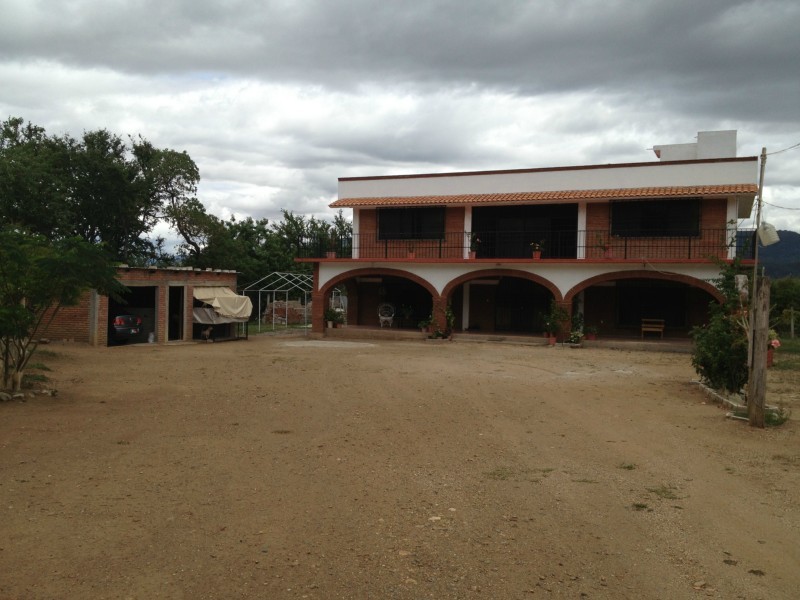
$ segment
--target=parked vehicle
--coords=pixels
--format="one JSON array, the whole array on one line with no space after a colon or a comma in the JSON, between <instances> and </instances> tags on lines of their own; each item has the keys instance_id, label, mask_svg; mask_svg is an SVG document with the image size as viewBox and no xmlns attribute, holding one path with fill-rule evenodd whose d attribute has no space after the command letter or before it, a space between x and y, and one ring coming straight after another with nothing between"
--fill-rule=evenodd
<instances>
[{"instance_id":1,"label":"parked vehicle","mask_svg":"<svg viewBox=\"0 0 800 600\"><path fill-rule=\"evenodd\" d=\"M114 316L109 327L109 343L123 344L127 342L141 331L142 321L141 317L135 315L123 314Z\"/></svg>"}]
</instances>

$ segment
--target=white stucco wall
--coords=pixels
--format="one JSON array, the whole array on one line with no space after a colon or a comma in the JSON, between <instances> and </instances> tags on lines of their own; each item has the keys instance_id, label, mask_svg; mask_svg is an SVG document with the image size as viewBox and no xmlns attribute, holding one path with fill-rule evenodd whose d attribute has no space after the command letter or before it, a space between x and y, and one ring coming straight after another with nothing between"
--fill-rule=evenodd
<instances>
[{"instance_id":1,"label":"white stucco wall","mask_svg":"<svg viewBox=\"0 0 800 600\"><path fill-rule=\"evenodd\" d=\"M545 170L518 172L503 172L480 174L459 174L435 176L385 178L375 179L339 180L339 199L371 197L407 197L433 195L479 194L574 190L737 184L757 184L758 162L756 156L746 160L720 161L704 161L686 164L652 163L640 163L636 166L608 166L589 168L584 167L561 170Z\"/></svg>"}]
</instances>

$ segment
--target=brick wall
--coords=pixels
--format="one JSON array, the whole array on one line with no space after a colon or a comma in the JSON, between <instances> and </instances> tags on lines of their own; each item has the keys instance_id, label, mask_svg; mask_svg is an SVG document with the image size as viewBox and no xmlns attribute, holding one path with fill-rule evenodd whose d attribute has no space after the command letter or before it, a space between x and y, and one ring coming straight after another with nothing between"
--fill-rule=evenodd
<instances>
[{"instance_id":1,"label":"brick wall","mask_svg":"<svg viewBox=\"0 0 800 600\"><path fill-rule=\"evenodd\" d=\"M180 286L184 288L182 312L184 339L191 339L192 331L192 310L193 300L192 291L195 286L226 286L236 291L237 274L232 271L182 269L156 269L121 267L117 269L117 279L129 289L143 286L157 288L153 302L155 342L166 343L168 331L167 324L169 310L175 311L175 307L168 307L168 294L170 286ZM56 315L51 325L41 332L40 337L55 340L66 340L106 346L109 312L109 298L88 290L81 297L78 305L61 309Z\"/></svg>"},{"instance_id":2,"label":"brick wall","mask_svg":"<svg viewBox=\"0 0 800 600\"><path fill-rule=\"evenodd\" d=\"M384 258L404 260L411 259L462 258L465 244L464 235L464 219L465 211L464 207L447 207L445 213L445 240L433 239L409 240L378 240L378 218L376 209L363 209L359 211L359 234L358 241L360 258Z\"/></svg>"}]
</instances>

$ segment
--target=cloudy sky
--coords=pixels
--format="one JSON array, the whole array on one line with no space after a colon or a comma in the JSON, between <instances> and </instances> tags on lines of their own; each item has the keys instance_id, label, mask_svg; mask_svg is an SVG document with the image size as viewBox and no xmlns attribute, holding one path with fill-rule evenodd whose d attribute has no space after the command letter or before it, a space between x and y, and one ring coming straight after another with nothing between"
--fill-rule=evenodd
<instances>
[{"instance_id":1,"label":"cloudy sky","mask_svg":"<svg viewBox=\"0 0 800 600\"><path fill-rule=\"evenodd\" d=\"M692 143L698 131L737 129L739 156L753 156L768 148L764 218L780 228L800 231L800 147L782 151L800 143L800 2L794 0L143 0L0 0L0 119L19 116L58 134L105 128L123 136L140 134L157 146L188 151L201 171L200 199L214 215L276 219L282 209L329 219L338 177L651 161L653 144Z\"/></svg>"}]
</instances>

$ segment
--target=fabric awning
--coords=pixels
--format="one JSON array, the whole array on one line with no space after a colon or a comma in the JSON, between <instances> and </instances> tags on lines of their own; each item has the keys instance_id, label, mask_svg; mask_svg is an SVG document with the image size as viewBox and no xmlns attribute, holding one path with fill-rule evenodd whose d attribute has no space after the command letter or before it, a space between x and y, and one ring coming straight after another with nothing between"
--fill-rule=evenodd
<instances>
[{"instance_id":1,"label":"fabric awning","mask_svg":"<svg viewBox=\"0 0 800 600\"><path fill-rule=\"evenodd\" d=\"M252 312L252 303L249 297L238 295L229 288L221 286L214 286L210 287L194 287L193 292L194 298L212 307L218 315L239 321L248 321Z\"/></svg>"}]
</instances>

